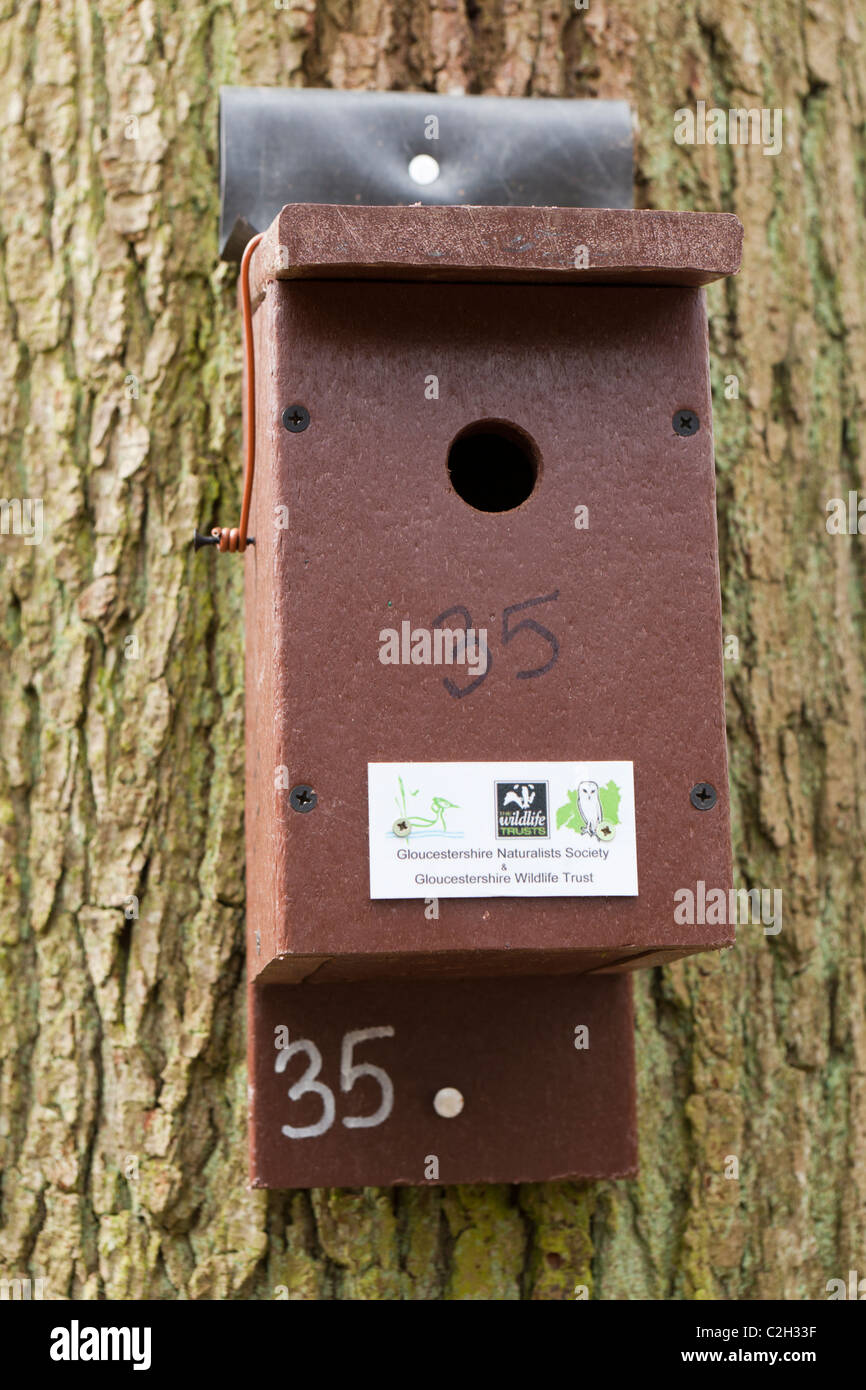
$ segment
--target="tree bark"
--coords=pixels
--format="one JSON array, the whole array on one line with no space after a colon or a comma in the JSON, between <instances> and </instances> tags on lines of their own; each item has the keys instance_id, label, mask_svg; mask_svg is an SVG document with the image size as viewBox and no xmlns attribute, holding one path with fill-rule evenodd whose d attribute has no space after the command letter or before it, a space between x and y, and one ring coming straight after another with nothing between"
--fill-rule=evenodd
<instances>
[{"instance_id":1,"label":"tree bark","mask_svg":"<svg viewBox=\"0 0 866 1390\"><path fill-rule=\"evenodd\" d=\"M863 487L865 12L854 0L766 1L592 0L584 12L560 0L359 0L163 5L131 0L57 6L23 0L0 16L0 438L3 497L44 499L44 542L0 536L0 883L0 1161L3 1169L0 1276L43 1278L48 1298L567 1299L583 1284L594 1298L824 1298L826 1281L863 1267L866 1122L863 893L864 680L864 540L826 532L826 500ZM625 97L636 108L639 204L736 212L746 227L742 275L709 291L725 630L740 646L726 665L738 883L784 890L783 931L744 928L734 951L636 975L641 1177L623 1184L266 1193L247 1190L244 957L242 564L191 555L193 525L235 515L240 485L240 351L235 269L217 262L217 101L221 83L416 89L523 96ZM696 104L784 109L784 150L674 143L674 111Z\"/></svg>"}]
</instances>

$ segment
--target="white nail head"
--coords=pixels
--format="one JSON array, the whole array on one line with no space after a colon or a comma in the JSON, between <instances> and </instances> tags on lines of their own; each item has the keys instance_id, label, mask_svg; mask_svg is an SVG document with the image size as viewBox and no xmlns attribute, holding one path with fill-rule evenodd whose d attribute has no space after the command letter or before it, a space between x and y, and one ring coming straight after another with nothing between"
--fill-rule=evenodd
<instances>
[{"instance_id":1,"label":"white nail head","mask_svg":"<svg viewBox=\"0 0 866 1390\"><path fill-rule=\"evenodd\" d=\"M438 161L430 155L421 154L413 157L408 166L408 172L411 179L419 185L429 185L438 178L440 170Z\"/></svg>"},{"instance_id":2,"label":"white nail head","mask_svg":"<svg viewBox=\"0 0 866 1390\"><path fill-rule=\"evenodd\" d=\"M461 1092L453 1087L443 1087L436 1093L433 1103L436 1113L444 1118L453 1118L460 1114L464 1107L464 1098Z\"/></svg>"}]
</instances>

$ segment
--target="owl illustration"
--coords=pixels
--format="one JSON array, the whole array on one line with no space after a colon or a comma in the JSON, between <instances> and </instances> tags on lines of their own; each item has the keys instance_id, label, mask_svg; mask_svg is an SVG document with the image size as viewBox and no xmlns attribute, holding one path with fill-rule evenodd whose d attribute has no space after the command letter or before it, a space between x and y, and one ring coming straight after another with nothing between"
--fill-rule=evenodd
<instances>
[{"instance_id":1,"label":"owl illustration","mask_svg":"<svg viewBox=\"0 0 866 1390\"><path fill-rule=\"evenodd\" d=\"M589 780L579 782L578 789L578 805L581 815L586 823L582 834L589 834L597 838L597 827L603 816L599 796L599 788L596 782Z\"/></svg>"}]
</instances>

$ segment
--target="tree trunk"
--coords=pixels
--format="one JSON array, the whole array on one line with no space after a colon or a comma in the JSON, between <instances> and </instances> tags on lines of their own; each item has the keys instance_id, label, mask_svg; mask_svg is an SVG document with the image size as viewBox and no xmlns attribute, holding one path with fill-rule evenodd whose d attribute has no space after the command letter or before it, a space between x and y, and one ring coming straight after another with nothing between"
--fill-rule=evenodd
<instances>
[{"instance_id":1,"label":"tree trunk","mask_svg":"<svg viewBox=\"0 0 866 1390\"><path fill-rule=\"evenodd\" d=\"M56 6L23 1L0 19L0 268L2 497L44 499L44 542L1 536L0 776L2 1217L0 1276L42 1278L47 1298L568 1299L582 1283L595 1298L824 1298L826 1281L863 1265L866 1116L862 870L864 540L826 532L826 503L863 483L865 17L853 0L780 6L743 0L703 0L692 14L676 0L593 0L583 12L560 0L407 0L159 5L130 0ZM738 883L784 890L783 931L744 928L734 951L636 975L641 1177L620 1184L266 1193L246 1189L242 563L191 554L193 525L235 517L240 489L240 342L235 269L217 262L217 102L220 83L389 88L527 96L624 97L636 107L639 204L736 212L746 226L743 272L709 291L725 625L730 742ZM674 143L674 111L694 104L785 109L783 151Z\"/></svg>"}]
</instances>

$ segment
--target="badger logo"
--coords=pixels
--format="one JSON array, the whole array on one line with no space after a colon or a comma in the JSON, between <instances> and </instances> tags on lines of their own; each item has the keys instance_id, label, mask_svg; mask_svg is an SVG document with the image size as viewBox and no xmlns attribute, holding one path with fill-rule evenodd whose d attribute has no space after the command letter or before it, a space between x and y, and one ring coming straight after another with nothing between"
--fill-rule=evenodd
<instances>
[{"instance_id":1,"label":"badger logo","mask_svg":"<svg viewBox=\"0 0 866 1390\"><path fill-rule=\"evenodd\" d=\"M549 836L548 815L548 784L544 782L496 782L496 836L509 838L544 837Z\"/></svg>"}]
</instances>

